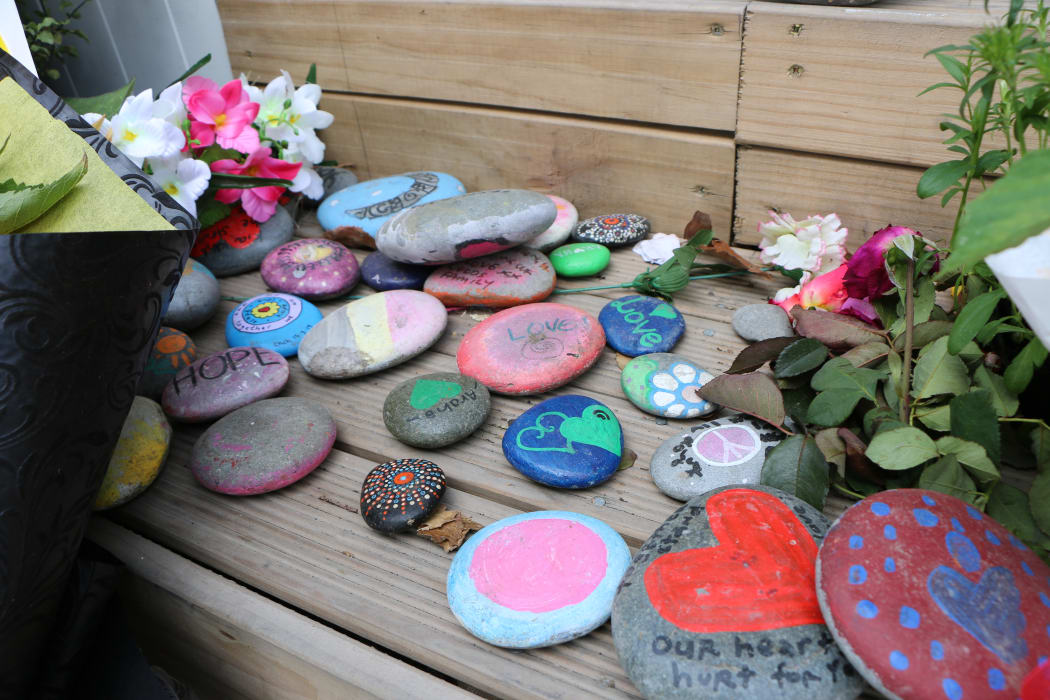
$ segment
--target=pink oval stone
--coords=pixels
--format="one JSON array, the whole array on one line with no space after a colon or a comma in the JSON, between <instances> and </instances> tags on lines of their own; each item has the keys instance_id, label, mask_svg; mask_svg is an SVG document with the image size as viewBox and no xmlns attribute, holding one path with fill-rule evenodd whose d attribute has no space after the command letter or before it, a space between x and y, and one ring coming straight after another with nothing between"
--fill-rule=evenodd
<instances>
[{"instance_id":1,"label":"pink oval stone","mask_svg":"<svg viewBox=\"0 0 1050 700\"><path fill-rule=\"evenodd\" d=\"M314 300L333 298L348 293L360 279L359 265L353 253L339 242L323 239L297 239L279 246L266 255L261 264L260 271L263 279L270 288L276 291Z\"/></svg>"},{"instance_id":2,"label":"pink oval stone","mask_svg":"<svg viewBox=\"0 0 1050 700\"><path fill-rule=\"evenodd\" d=\"M165 413L175 420L186 422L200 422L219 418L232 411L259 400L279 394L289 378L289 366L284 357L270 349L255 347L234 347L198 360L187 367L178 370L163 392L162 403Z\"/></svg>"}]
</instances>

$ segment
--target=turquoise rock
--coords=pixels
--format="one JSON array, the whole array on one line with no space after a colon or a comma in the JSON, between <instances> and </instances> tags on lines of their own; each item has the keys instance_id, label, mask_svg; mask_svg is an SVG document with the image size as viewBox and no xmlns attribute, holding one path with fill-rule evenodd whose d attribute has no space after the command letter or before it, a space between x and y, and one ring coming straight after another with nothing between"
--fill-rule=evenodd
<instances>
[{"instance_id":1,"label":"turquoise rock","mask_svg":"<svg viewBox=\"0 0 1050 700\"><path fill-rule=\"evenodd\" d=\"M382 225L393 216L413 206L466 194L466 188L458 179L447 173L420 171L407 173L361 182L336 192L325 199L318 209L317 215L320 225L327 231L346 226L360 228L373 238Z\"/></svg>"}]
</instances>

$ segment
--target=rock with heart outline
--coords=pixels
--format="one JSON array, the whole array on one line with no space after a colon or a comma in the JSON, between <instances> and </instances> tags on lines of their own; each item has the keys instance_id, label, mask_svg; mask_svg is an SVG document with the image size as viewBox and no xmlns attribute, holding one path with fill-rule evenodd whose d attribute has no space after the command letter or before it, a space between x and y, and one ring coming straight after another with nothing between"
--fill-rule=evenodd
<instances>
[{"instance_id":1,"label":"rock with heart outline","mask_svg":"<svg viewBox=\"0 0 1050 700\"><path fill-rule=\"evenodd\" d=\"M474 433L487 419L491 404L488 389L475 379L454 372L439 372L412 378L400 383L388 394L383 407L383 417L386 427L395 438L408 445L424 448L435 448L450 445Z\"/></svg>"}]
</instances>

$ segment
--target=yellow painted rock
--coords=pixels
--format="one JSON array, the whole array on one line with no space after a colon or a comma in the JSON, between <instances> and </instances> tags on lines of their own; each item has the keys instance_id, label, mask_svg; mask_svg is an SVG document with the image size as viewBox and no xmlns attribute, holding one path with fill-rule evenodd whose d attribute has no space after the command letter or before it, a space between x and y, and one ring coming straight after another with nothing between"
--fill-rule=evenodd
<instances>
[{"instance_id":1,"label":"yellow painted rock","mask_svg":"<svg viewBox=\"0 0 1050 700\"><path fill-rule=\"evenodd\" d=\"M161 408L155 401L137 395L125 422L102 484L93 506L95 510L103 510L127 503L147 489L159 473L168 455L172 430Z\"/></svg>"}]
</instances>

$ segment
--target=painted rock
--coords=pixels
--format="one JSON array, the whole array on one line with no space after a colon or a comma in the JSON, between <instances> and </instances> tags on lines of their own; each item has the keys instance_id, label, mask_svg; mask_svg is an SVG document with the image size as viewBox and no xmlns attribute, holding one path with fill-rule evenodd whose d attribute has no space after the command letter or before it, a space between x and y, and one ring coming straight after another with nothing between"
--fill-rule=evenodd
<instances>
[{"instance_id":1,"label":"painted rock","mask_svg":"<svg viewBox=\"0 0 1050 700\"><path fill-rule=\"evenodd\" d=\"M392 533L409 529L421 524L437 505L445 491L446 483L444 472L435 463L422 459L398 459L377 466L368 473L362 485L360 503L360 513L368 526L381 532Z\"/></svg>"},{"instance_id":2,"label":"painted rock","mask_svg":"<svg viewBox=\"0 0 1050 700\"><path fill-rule=\"evenodd\" d=\"M447 596L451 610L466 629L488 644L511 648L534 648L563 643L587 634L608 620L615 591L630 561L630 552L622 538L605 523L585 515L560 511L540 511L508 517L491 524L474 534L456 554L447 577Z\"/></svg>"},{"instance_id":3,"label":"painted rock","mask_svg":"<svg viewBox=\"0 0 1050 700\"><path fill-rule=\"evenodd\" d=\"M658 298L640 295L631 295L609 302L600 311L598 318L605 332L608 344L618 352L632 357L644 354L670 351L682 336L685 329L685 319L674 306Z\"/></svg>"},{"instance_id":4,"label":"painted rock","mask_svg":"<svg viewBox=\"0 0 1050 700\"><path fill-rule=\"evenodd\" d=\"M386 427L395 438L408 445L425 448L435 448L452 444L472 434L485 422L490 410L490 394L486 387L474 379L457 373L442 372L429 374L407 380L397 385L386 398L383 409L383 416Z\"/></svg>"},{"instance_id":5,"label":"painted rock","mask_svg":"<svg viewBox=\"0 0 1050 700\"><path fill-rule=\"evenodd\" d=\"M610 251L606 246L596 243L577 243L562 245L551 252L550 260L558 276L567 278L593 276L604 270L609 264L611 257Z\"/></svg>"},{"instance_id":6,"label":"painted rock","mask_svg":"<svg viewBox=\"0 0 1050 700\"><path fill-rule=\"evenodd\" d=\"M361 264L362 281L376 291L387 291L399 289L408 289L421 290L428 276L433 272L434 268L429 266L415 265L394 261L378 250L367 255Z\"/></svg>"},{"instance_id":7,"label":"painted rock","mask_svg":"<svg viewBox=\"0 0 1050 700\"><path fill-rule=\"evenodd\" d=\"M768 304L754 304L743 306L733 314L731 323L735 332L743 339L754 342L779 337L790 337L795 335L789 316L778 305Z\"/></svg>"},{"instance_id":8,"label":"painted rock","mask_svg":"<svg viewBox=\"0 0 1050 700\"><path fill-rule=\"evenodd\" d=\"M179 370L189 365L197 359L198 354L196 346L192 339L185 333L176 329L162 326L159 330L155 344L141 376L138 388L138 394L157 400L166 386Z\"/></svg>"},{"instance_id":9,"label":"painted rock","mask_svg":"<svg viewBox=\"0 0 1050 700\"><path fill-rule=\"evenodd\" d=\"M466 189L458 179L445 173L421 171L405 173L358 183L327 196L318 208L317 217L322 228L327 232L336 232L342 228L354 228L368 237L374 238L382 226L395 215L414 206L458 196L466 193Z\"/></svg>"},{"instance_id":10,"label":"painted rock","mask_svg":"<svg viewBox=\"0 0 1050 700\"><path fill-rule=\"evenodd\" d=\"M681 419L698 417L716 411L718 406L699 397L696 391L715 377L680 355L669 353L652 353L634 358L624 366L621 376L621 386L628 399L639 408L653 415Z\"/></svg>"},{"instance_id":11,"label":"painted rock","mask_svg":"<svg viewBox=\"0 0 1050 700\"><path fill-rule=\"evenodd\" d=\"M570 306L553 303L539 303L520 306L498 312L469 330L465 335L457 352L457 363L461 373L473 377L497 393L516 395L538 394L564 385L587 370L598 358L606 339L600 325L593 316Z\"/></svg>"},{"instance_id":12,"label":"painted rock","mask_svg":"<svg viewBox=\"0 0 1050 700\"><path fill-rule=\"evenodd\" d=\"M665 494L678 500L685 501L720 487L736 484L759 484L766 454L783 439L784 434L764 423L740 413L697 425L663 442L657 449L650 462L650 474L657 487Z\"/></svg>"},{"instance_id":13,"label":"painted rock","mask_svg":"<svg viewBox=\"0 0 1050 700\"><path fill-rule=\"evenodd\" d=\"M185 331L193 330L211 319L218 307L220 300L219 282L207 267L190 257L187 262L168 308L161 321L167 326Z\"/></svg>"},{"instance_id":14,"label":"painted rock","mask_svg":"<svg viewBox=\"0 0 1050 700\"><path fill-rule=\"evenodd\" d=\"M592 242L614 247L630 245L646 237L650 231L649 221L644 217L634 214L609 214L588 219L580 222L573 234L573 240Z\"/></svg>"},{"instance_id":15,"label":"painted rock","mask_svg":"<svg viewBox=\"0 0 1050 700\"><path fill-rule=\"evenodd\" d=\"M397 290L375 294L351 302L328 315L304 337L299 347L299 361L308 374L325 379L343 379L371 373L399 364L423 352L439 339L447 324L447 312L439 300L425 293L411 290Z\"/></svg>"},{"instance_id":16,"label":"painted rock","mask_svg":"<svg viewBox=\"0 0 1050 700\"><path fill-rule=\"evenodd\" d=\"M903 488L876 494L852 506L835 523L822 546L817 565L817 594L828 625L848 658L877 690L892 698L959 700L963 698L1017 698L1027 674L1050 656L1050 568L996 521L960 500L938 492Z\"/></svg>"},{"instance_id":17,"label":"painted rock","mask_svg":"<svg viewBox=\"0 0 1050 700\"><path fill-rule=\"evenodd\" d=\"M531 239L551 226L557 215L556 205L543 194L525 190L488 190L418 206L403 212L386 222L376 235L376 247L391 258L402 262L420 264L444 264L487 255L514 247Z\"/></svg>"},{"instance_id":18,"label":"painted rock","mask_svg":"<svg viewBox=\"0 0 1050 700\"><path fill-rule=\"evenodd\" d=\"M245 346L270 348L285 357L294 356L301 342L310 330L322 321L322 313L312 303L291 295L279 293L268 293L251 298L238 305L227 317L225 334L229 347Z\"/></svg>"},{"instance_id":19,"label":"painted rock","mask_svg":"<svg viewBox=\"0 0 1050 700\"><path fill-rule=\"evenodd\" d=\"M216 422L199 437L191 453L190 468L197 481L210 490L231 495L253 495L273 491L300 480L322 463L332 449L337 433L336 423L326 408L317 402L299 398L280 397L258 401L232 412Z\"/></svg>"},{"instance_id":20,"label":"painted rock","mask_svg":"<svg viewBox=\"0 0 1050 700\"><path fill-rule=\"evenodd\" d=\"M427 279L423 290L439 299L448 307L480 307L501 308L542 301L552 293L555 283L555 276L549 260L541 251L525 248L519 248L436 268Z\"/></svg>"},{"instance_id":21,"label":"painted rock","mask_svg":"<svg viewBox=\"0 0 1050 700\"><path fill-rule=\"evenodd\" d=\"M618 469L623 451L624 441L622 429L612 410L594 399L577 395L556 396L532 407L512 422L505 432L502 444L504 455L517 470L529 478L546 485L564 488L587 488L608 480Z\"/></svg>"},{"instance_id":22,"label":"painted rock","mask_svg":"<svg viewBox=\"0 0 1050 700\"><path fill-rule=\"evenodd\" d=\"M122 505L137 497L151 485L158 475L168 455L172 430L161 409L153 400L137 395L123 426L100 489L93 504L94 510L102 510Z\"/></svg>"},{"instance_id":23,"label":"painted rock","mask_svg":"<svg viewBox=\"0 0 1050 700\"><path fill-rule=\"evenodd\" d=\"M215 276L224 277L258 269L263 260L269 252L292 239L294 228L294 220L284 207L278 206L270 219L261 224L254 221L239 207L228 217L201 231L191 252L192 256L208 267Z\"/></svg>"},{"instance_id":24,"label":"painted rock","mask_svg":"<svg viewBox=\"0 0 1050 700\"><path fill-rule=\"evenodd\" d=\"M280 392L289 378L289 366L283 356L270 349L257 347L234 347L199 360L177 372L163 392L162 403L165 413L176 420L186 422L200 422L216 419L253 402L274 396Z\"/></svg>"},{"instance_id":25,"label":"painted rock","mask_svg":"<svg viewBox=\"0 0 1050 700\"><path fill-rule=\"evenodd\" d=\"M565 242L578 223L578 213L576 207L569 201L560 197L548 194L547 196L556 205L557 215L554 222L548 229L523 245L546 252L552 250Z\"/></svg>"},{"instance_id":26,"label":"painted rock","mask_svg":"<svg viewBox=\"0 0 1050 700\"><path fill-rule=\"evenodd\" d=\"M321 178L324 190L323 194L323 198L327 198L335 193L357 184L359 180L355 173L349 169L332 166L315 166L315 171Z\"/></svg>"},{"instance_id":27,"label":"painted rock","mask_svg":"<svg viewBox=\"0 0 1050 700\"><path fill-rule=\"evenodd\" d=\"M612 633L620 661L631 679L646 698L741 698L768 700L784 698L814 700L852 698L860 693L864 682L839 651L822 618L815 591L814 564L820 541L829 526L821 513L799 499L766 486L732 486L712 491L683 504L638 550L615 598L612 615Z\"/></svg>"},{"instance_id":28,"label":"painted rock","mask_svg":"<svg viewBox=\"0 0 1050 700\"><path fill-rule=\"evenodd\" d=\"M347 294L357 283L361 273L356 258L350 250L338 242L322 239L299 239L285 244L271 251L262 262L260 270L264 282L275 291L313 300L329 299Z\"/></svg>"}]
</instances>

